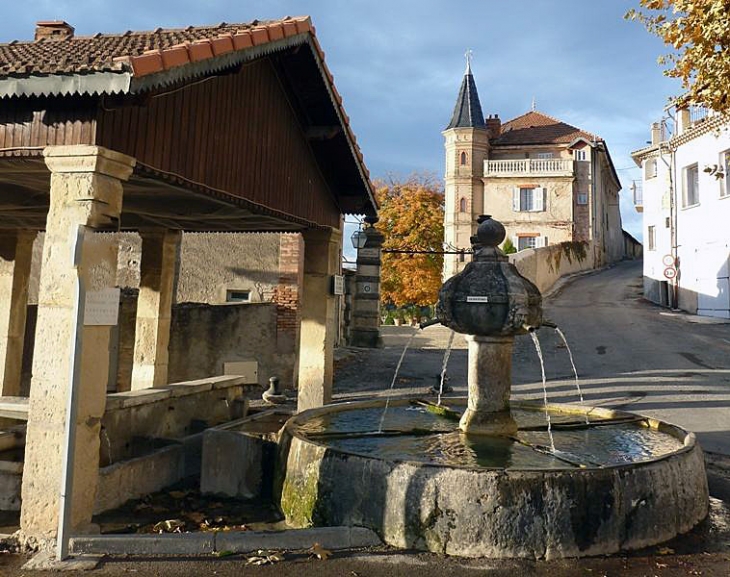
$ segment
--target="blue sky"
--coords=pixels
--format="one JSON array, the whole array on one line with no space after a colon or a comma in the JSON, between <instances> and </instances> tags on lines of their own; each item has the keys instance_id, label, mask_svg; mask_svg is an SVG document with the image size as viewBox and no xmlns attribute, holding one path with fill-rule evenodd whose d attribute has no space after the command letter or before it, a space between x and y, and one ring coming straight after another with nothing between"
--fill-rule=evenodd
<instances>
[{"instance_id":1,"label":"blue sky","mask_svg":"<svg viewBox=\"0 0 730 577\"><path fill-rule=\"evenodd\" d=\"M229 22L237 22L311 14L328 63L373 177L424 171L443 176L443 140L441 134L450 117L464 70L464 52L468 47L474 52L472 67L485 114L498 113L504 122L529 110L534 96L539 110L605 138L623 184L621 207L624 228L641 239L641 216L634 211L630 196L631 180L641 178L628 153L643 146L649 137L649 124L659 118L668 97L681 91L677 81L664 77L655 59L667 49L637 23L623 20L623 14L639 0L417 0L174 0L141 1L135 0L32 0L23 3L5 2L0 10L0 41L32 39L35 20L64 19L74 26L78 35Z\"/></svg>"}]
</instances>

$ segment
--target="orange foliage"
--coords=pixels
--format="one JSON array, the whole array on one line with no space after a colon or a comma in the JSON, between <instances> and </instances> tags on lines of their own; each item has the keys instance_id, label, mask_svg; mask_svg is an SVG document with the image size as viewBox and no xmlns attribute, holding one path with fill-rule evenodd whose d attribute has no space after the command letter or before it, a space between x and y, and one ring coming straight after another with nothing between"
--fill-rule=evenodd
<instances>
[{"instance_id":1,"label":"orange foliage","mask_svg":"<svg viewBox=\"0 0 730 577\"><path fill-rule=\"evenodd\" d=\"M668 76L680 79L687 93L677 101L679 105L700 104L726 114L730 114L730 58L728 54L730 47L730 2L726 0L639 0L639 4L644 11L631 9L625 18L641 21L649 31L657 35L673 52L659 59L659 63L670 66L663 72Z\"/></svg>"},{"instance_id":2,"label":"orange foliage","mask_svg":"<svg viewBox=\"0 0 730 577\"><path fill-rule=\"evenodd\" d=\"M383 248L418 251L442 251L444 235L443 221L444 217L442 188L439 181L430 176L413 175L404 182L376 182L376 197L380 205L378 228L385 236ZM437 301L441 280L443 261L443 254L409 254L383 253L381 274L381 298L383 302L398 306L411 305L425 306L433 304Z\"/></svg>"}]
</instances>

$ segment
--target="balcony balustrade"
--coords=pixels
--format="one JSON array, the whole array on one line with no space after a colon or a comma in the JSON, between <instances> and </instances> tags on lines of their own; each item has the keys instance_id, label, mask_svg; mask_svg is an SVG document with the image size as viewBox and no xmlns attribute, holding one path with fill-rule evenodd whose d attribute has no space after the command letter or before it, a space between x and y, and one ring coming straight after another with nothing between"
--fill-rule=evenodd
<instances>
[{"instance_id":1,"label":"balcony balustrade","mask_svg":"<svg viewBox=\"0 0 730 577\"><path fill-rule=\"evenodd\" d=\"M571 159L514 159L512 160L485 160L484 171L484 175L488 177L506 177L530 175L535 176L574 176L574 161Z\"/></svg>"}]
</instances>

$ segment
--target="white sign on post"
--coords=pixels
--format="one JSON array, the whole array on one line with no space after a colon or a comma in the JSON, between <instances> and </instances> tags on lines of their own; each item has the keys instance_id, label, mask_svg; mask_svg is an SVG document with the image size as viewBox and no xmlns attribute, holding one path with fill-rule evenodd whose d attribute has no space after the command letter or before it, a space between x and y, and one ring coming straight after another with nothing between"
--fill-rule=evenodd
<instances>
[{"instance_id":1,"label":"white sign on post","mask_svg":"<svg viewBox=\"0 0 730 577\"><path fill-rule=\"evenodd\" d=\"M113 326L118 324L118 319L120 296L120 288L107 288L97 291L90 291L86 292L86 296L84 312L84 326Z\"/></svg>"},{"instance_id":2,"label":"white sign on post","mask_svg":"<svg viewBox=\"0 0 730 577\"><path fill-rule=\"evenodd\" d=\"M332 282L332 295L345 295L344 284L344 275L333 275Z\"/></svg>"}]
</instances>

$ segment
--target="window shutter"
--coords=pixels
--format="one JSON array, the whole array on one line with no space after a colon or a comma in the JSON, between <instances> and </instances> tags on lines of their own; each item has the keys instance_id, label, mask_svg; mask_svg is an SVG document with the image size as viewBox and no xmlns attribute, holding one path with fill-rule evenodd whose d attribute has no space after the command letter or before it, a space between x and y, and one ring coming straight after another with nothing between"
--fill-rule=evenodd
<instances>
[{"instance_id":1,"label":"window shutter","mask_svg":"<svg viewBox=\"0 0 730 577\"><path fill-rule=\"evenodd\" d=\"M535 237L535 248L541 248L544 246L543 241L543 237L539 236Z\"/></svg>"},{"instance_id":2,"label":"window shutter","mask_svg":"<svg viewBox=\"0 0 730 577\"><path fill-rule=\"evenodd\" d=\"M548 242L548 238L549 237L545 236L543 238L543 246L546 247L547 247L549 243Z\"/></svg>"},{"instance_id":3,"label":"window shutter","mask_svg":"<svg viewBox=\"0 0 730 577\"><path fill-rule=\"evenodd\" d=\"M544 211L544 190L541 186L537 188L533 189L533 211L539 212Z\"/></svg>"},{"instance_id":4,"label":"window shutter","mask_svg":"<svg viewBox=\"0 0 730 577\"><path fill-rule=\"evenodd\" d=\"M512 241L513 245L518 251L521 250L520 247L519 242L519 238L517 235L513 235L512 237Z\"/></svg>"},{"instance_id":5,"label":"window shutter","mask_svg":"<svg viewBox=\"0 0 730 577\"><path fill-rule=\"evenodd\" d=\"M518 212L520 211L520 190L518 187L514 187L513 190L513 211Z\"/></svg>"}]
</instances>

